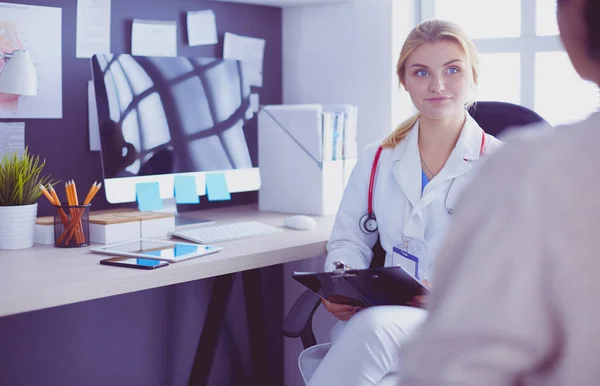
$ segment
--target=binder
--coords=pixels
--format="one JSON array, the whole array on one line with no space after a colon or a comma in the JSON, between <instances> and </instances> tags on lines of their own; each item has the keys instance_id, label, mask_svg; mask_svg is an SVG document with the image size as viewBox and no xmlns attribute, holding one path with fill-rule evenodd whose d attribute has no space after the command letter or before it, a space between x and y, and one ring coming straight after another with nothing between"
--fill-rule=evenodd
<instances>
[{"instance_id":1,"label":"binder","mask_svg":"<svg viewBox=\"0 0 600 386\"><path fill-rule=\"evenodd\" d=\"M357 270L349 270L329 272L291 275L293 279L321 297L335 303L364 307L383 305L405 305L412 300L415 296L428 294L429 290L413 276L399 266Z\"/></svg>"},{"instance_id":2,"label":"binder","mask_svg":"<svg viewBox=\"0 0 600 386\"><path fill-rule=\"evenodd\" d=\"M258 114L258 154L261 185L259 192L259 210L311 215L328 215L336 213L348 178L356 162L356 107L349 105L331 105L307 104L305 105L271 105L261 107ZM338 133L336 145L334 149L335 114L342 115L344 122L338 118Z\"/></svg>"}]
</instances>

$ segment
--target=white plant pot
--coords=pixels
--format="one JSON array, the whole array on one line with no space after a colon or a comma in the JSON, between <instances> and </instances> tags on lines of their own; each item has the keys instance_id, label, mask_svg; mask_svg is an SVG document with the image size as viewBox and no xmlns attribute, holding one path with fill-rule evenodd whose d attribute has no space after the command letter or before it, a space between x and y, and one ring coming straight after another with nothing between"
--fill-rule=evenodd
<instances>
[{"instance_id":1,"label":"white plant pot","mask_svg":"<svg viewBox=\"0 0 600 386\"><path fill-rule=\"evenodd\" d=\"M0 249L24 249L33 247L35 230L35 225L37 214L37 203L31 205L15 206L0 206Z\"/></svg>"}]
</instances>

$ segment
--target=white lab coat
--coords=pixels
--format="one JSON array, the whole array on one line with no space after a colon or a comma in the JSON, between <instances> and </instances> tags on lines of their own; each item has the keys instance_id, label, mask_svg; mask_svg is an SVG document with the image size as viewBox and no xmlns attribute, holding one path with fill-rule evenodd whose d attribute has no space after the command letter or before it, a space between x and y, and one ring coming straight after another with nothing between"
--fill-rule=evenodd
<instances>
[{"instance_id":1,"label":"white lab coat","mask_svg":"<svg viewBox=\"0 0 600 386\"><path fill-rule=\"evenodd\" d=\"M372 248L379 234L381 244L386 251L386 266L399 265L400 261L394 261L393 247L402 243L403 237L408 240L408 252L419 258L419 278L430 280L433 272L433 264L451 217L447 209L454 209L460 195L474 173L468 173L480 158L482 130L473 118L465 112L467 118L456 145L443 169L429 182L422 194L422 173L418 143L418 120L406 137L393 149L387 148L382 151L375 180L373 209L378 223L378 233L364 234L359 227L360 219L367 214L369 181L374 158L380 142L369 145L355 166L344 193L327 247L328 253L324 271L334 270L333 261L342 261L357 269L368 268L372 257ZM330 342L306 349L299 358L299 366L305 379L310 379L321 359L327 353ZM492 136L486 134L483 154L491 154L502 143ZM332 339L343 327L344 323L338 322L332 332Z\"/></svg>"},{"instance_id":2,"label":"white lab coat","mask_svg":"<svg viewBox=\"0 0 600 386\"><path fill-rule=\"evenodd\" d=\"M598 177L600 130L600 111L584 121L550 130L540 137L511 141L486 164L473 187L465 197L469 204L460 207L438 265L434 290L429 301L429 316L398 356L407 369L403 373L403 386L476 386L529 386L600 385L600 367L597 362L600 351L600 261L598 240L600 225L600 181Z\"/></svg>"}]
</instances>

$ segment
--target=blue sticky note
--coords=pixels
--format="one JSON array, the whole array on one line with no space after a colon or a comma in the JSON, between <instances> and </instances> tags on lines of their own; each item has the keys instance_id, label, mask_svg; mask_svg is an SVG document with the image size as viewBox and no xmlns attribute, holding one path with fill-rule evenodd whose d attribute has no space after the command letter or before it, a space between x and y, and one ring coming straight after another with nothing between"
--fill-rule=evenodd
<instances>
[{"instance_id":1,"label":"blue sticky note","mask_svg":"<svg viewBox=\"0 0 600 386\"><path fill-rule=\"evenodd\" d=\"M136 197L138 205L140 211L150 211L159 210L163 208L163 204L160 195L159 186L159 182L152 182L148 183L136 183Z\"/></svg>"},{"instance_id":2,"label":"blue sticky note","mask_svg":"<svg viewBox=\"0 0 600 386\"><path fill-rule=\"evenodd\" d=\"M195 176L175 176L174 185L174 190L176 202L180 204L188 204L199 203L200 201L196 188L196 181Z\"/></svg>"},{"instance_id":3,"label":"blue sticky note","mask_svg":"<svg viewBox=\"0 0 600 386\"><path fill-rule=\"evenodd\" d=\"M210 201L219 201L230 200L231 196L227 186L225 175L220 173L211 173L206 175L206 187L208 199Z\"/></svg>"}]
</instances>

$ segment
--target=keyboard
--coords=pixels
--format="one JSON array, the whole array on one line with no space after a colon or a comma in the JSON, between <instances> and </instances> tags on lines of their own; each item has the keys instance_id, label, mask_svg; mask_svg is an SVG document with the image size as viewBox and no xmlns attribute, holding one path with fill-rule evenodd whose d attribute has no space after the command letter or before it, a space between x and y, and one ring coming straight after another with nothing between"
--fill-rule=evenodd
<instances>
[{"instance_id":1,"label":"keyboard","mask_svg":"<svg viewBox=\"0 0 600 386\"><path fill-rule=\"evenodd\" d=\"M232 223L179 230L172 233L171 235L200 244L209 244L254 237L282 232L282 229L259 222L255 221L245 221Z\"/></svg>"}]
</instances>

